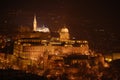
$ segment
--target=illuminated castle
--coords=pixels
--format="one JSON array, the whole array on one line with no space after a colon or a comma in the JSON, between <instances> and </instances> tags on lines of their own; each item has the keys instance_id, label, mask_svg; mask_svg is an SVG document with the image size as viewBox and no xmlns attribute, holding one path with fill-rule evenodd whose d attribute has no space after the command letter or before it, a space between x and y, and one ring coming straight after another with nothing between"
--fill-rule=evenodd
<instances>
[{"instance_id":1,"label":"illuminated castle","mask_svg":"<svg viewBox=\"0 0 120 80\"><path fill-rule=\"evenodd\" d=\"M19 40L15 41L14 48L14 52L12 60L12 62L18 61L16 62L18 63L14 65L18 65L20 68L21 69L25 70L29 70L29 67L27 66L33 66L33 65L37 68L43 71L49 68L51 68L51 66L50 62L55 60L56 59L63 59L63 56L66 56L72 54L73 54L90 55L89 50L88 41L84 40L70 40L70 38L69 29L66 27L65 26L59 30L59 36L57 37L50 36L53 34L48 34L46 37L46 33L50 33L50 30L44 26L40 28L37 27L37 23L36 16L34 16L33 27L33 31L35 32L29 33L35 37L24 38L18 39ZM53 33L56 34L58 33ZM40 36L35 36L38 35ZM47 37L49 38L46 38Z\"/></svg>"}]
</instances>

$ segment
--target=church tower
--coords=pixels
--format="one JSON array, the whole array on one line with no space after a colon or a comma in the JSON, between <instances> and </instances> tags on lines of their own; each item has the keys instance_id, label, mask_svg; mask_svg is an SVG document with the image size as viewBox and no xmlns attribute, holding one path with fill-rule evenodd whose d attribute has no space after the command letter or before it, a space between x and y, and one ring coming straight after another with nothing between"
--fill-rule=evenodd
<instances>
[{"instance_id":1,"label":"church tower","mask_svg":"<svg viewBox=\"0 0 120 80\"><path fill-rule=\"evenodd\" d=\"M33 27L33 31L36 31L37 27L37 24L36 15L34 15Z\"/></svg>"}]
</instances>

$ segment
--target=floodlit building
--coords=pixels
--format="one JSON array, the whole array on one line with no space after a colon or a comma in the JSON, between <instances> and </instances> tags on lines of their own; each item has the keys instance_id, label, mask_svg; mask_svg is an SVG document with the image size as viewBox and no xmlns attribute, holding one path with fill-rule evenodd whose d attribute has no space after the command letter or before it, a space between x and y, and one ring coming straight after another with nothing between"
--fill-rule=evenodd
<instances>
[{"instance_id":1,"label":"floodlit building","mask_svg":"<svg viewBox=\"0 0 120 80\"><path fill-rule=\"evenodd\" d=\"M34 32L23 34L24 37L19 39L15 41L14 46L14 51L13 55L14 59L15 60L17 61L17 65L19 65L21 70L22 69L28 71L29 71L31 67L35 67L35 69L38 69L44 71L49 68L51 67L50 63L55 60L58 59L63 59L63 57L64 57L71 54L77 54L86 55L90 55L89 50L88 41L84 40L70 40L70 38L69 29L66 27L61 28L61 29L58 34L60 35L58 37L51 36L55 33L50 33L51 31L47 28L44 26L40 28L37 27L37 23L36 16L34 16L33 26L33 30Z\"/></svg>"}]
</instances>

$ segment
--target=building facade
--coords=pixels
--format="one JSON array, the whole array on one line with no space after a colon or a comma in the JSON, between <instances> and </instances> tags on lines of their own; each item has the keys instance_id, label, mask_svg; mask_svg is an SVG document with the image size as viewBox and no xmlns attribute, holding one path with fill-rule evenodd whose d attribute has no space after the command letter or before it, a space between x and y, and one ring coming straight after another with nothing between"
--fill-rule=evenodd
<instances>
[{"instance_id":1,"label":"building facade","mask_svg":"<svg viewBox=\"0 0 120 80\"><path fill-rule=\"evenodd\" d=\"M70 40L70 36L68 28L66 27L61 28L61 30L59 32L59 37L55 37L51 36L50 32L39 32L35 29L37 29L36 23L36 17L34 17L33 28L34 26L33 31L35 31L28 34L30 35L22 34L24 37L19 39L15 41L14 46L13 61L11 62L16 62L15 66L16 65L18 65L19 68L27 71L31 70L30 68L32 67L32 71L35 67L35 70L31 72L38 72L36 71L42 72L43 70L43 72L47 69L52 68L52 62L55 60L60 59L64 59L62 58L72 54L89 55L90 55L89 50L88 41L84 40ZM47 33L47 37L46 35ZM41 72L40 74L42 74Z\"/></svg>"}]
</instances>

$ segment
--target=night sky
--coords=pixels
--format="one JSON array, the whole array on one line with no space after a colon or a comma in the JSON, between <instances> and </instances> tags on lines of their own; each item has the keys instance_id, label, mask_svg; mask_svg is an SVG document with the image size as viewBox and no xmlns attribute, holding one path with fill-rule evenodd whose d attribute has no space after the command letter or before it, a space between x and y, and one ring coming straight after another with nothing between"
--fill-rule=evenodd
<instances>
[{"instance_id":1,"label":"night sky","mask_svg":"<svg viewBox=\"0 0 120 80\"><path fill-rule=\"evenodd\" d=\"M106 23L111 24L111 21L114 24L118 24L120 20L119 11L119 3L116 1L93 1L69 0L35 0L5 0L0 2L1 8L1 16L12 16L13 20L17 15L17 20L24 18L29 18L34 16L31 15L37 14L39 20L45 24L49 21L50 18L58 20L58 23L61 22L61 24L72 24L80 26L82 24L84 24L84 22L89 23L99 23L97 24ZM15 19L16 22L15 23L21 24L21 23L22 19L20 22L17 22ZM52 21L51 24L53 24ZM26 24L24 23L22 23L22 24ZM31 23L30 21L29 23Z\"/></svg>"},{"instance_id":2,"label":"night sky","mask_svg":"<svg viewBox=\"0 0 120 80\"><path fill-rule=\"evenodd\" d=\"M108 0L85 0L2 0L0 2L0 10L1 8L0 17L0 27L6 24L19 26L22 25L28 26L32 26L33 16L35 13L37 16L38 24L39 26L43 24L47 25L51 30L57 30L63 26L63 25L67 25L67 26L70 30L71 36L75 36L77 38L83 39L87 39L91 41L97 41L105 39L104 43L110 39L112 38L116 39L113 41L117 44L120 39L120 35L119 37L120 31L119 32L120 22L120 14L119 10L120 10L119 6L120 6L118 1ZM102 35L103 39L98 37ZM110 42L111 44L111 45L115 43ZM12 28L15 28L15 26L12 26ZM108 37L107 40L104 38ZM6 28L11 27L9 26L5 28L8 29ZM95 38L97 39L92 39Z\"/></svg>"}]
</instances>

